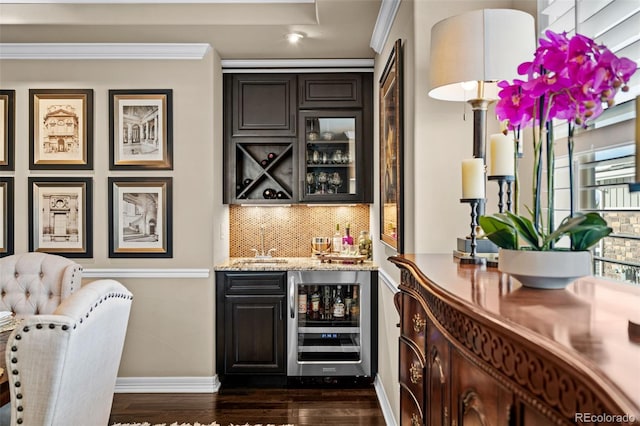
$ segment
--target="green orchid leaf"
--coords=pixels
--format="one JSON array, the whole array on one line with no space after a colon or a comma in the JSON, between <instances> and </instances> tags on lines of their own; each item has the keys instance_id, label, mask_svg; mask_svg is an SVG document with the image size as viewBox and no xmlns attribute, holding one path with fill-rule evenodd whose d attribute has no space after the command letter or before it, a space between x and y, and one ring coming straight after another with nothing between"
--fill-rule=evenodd
<instances>
[{"instance_id":1,"label":"green orchid leaf","mask_svg":"<svg viewBox=\"0 0 640 426\"><path fill-rule=\"evenodd\" d=\"M487 238L498 246L505 249L517 249L517 233L512 223L494 215L495 216L481 216L478 222L485 233Z\"/></svg>"},{"instance_id":2,"label":"green orchid leaf","mask_svg":"<svg viewBox=\"0 0 640 426\"><path fill-rule=\"evenodd\" d=\"M513 224L519 236L526 242L530 245L532 249L537 250L541 250L544 248L541 244L542 237L535 228L532 221L522 216L515 215L507 211L506 215L510 220Z\"/></svg>"},{"instance_id":3,"label":"green orchid leaf","mask_svg":"<svg viewBox=\"0 0 640 426\"><path fill-rule=\"evenodd\" d=\"M545 238L543 243L544 247L549 248L551 244L556 242L565 235L573 235L580 225L581 225L585 222L586 218L584 215L576 215L578 216L571 217L569 216L564 219L556 230Z\"/></svg>"},{"instance_id":4,"label":"green orchid leaf","mask_svg":"<svg viewBox=\"0 0 640 426\"><path fill-rule=\"evenodd\" d=\"M606 221L597 213L589 213L585 215L581 215L585 219L579 226L572 229L570 233L572 241L572 250L576 251L587 250L594 246L598 241L607 236L613 231L612 228L608 227Z\"/></svg>"}]
</instances>

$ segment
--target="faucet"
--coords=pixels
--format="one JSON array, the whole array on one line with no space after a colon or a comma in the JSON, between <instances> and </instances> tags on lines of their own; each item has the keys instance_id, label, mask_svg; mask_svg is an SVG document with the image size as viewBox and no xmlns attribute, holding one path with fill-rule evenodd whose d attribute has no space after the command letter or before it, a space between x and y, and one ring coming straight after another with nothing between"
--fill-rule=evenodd
<instances>
[{"instance_id":1,"label":"faucet","mask_svg":"<svg viewBox=\"0 0 640 426\"><path fill-rule=\"evenodd\" d=\"M260 250L259 250L255 248L250 249L255 253L255 258L262 259L267 258L271 258L272 256L272 252L274 252L277 250L274 248L268 249L265 254L264 234L265 230L265 225L261 223L260 228Z\"/></svg>"}]
</instances>

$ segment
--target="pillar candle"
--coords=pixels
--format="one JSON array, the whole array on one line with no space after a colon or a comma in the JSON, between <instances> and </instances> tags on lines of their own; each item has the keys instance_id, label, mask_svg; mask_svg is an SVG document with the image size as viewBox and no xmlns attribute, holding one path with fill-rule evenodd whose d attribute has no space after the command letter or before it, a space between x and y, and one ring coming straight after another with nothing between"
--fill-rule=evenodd
<instances>
[{"instance_id":1,"label":"pillar candle","mask_svg":"<svg viewBox=\"0 0 640 426\"><path fill-rule=\"evenodd\" d=\"M482 158L475 158L471 159L466 159L462 161L462 198L469 199L483 199L485 195L484 166L484 162Z\"/></svg>"},{"instance_id":2,"label":"pillar candle","mask_svg":"<svg viewBox=\"0 0 640 426\"><path fill-rule=\"evenodd\" d=\"M499 133L490 136L490 176L514 176L514 141L509 136Z\"/></svg>"}]
</instances>

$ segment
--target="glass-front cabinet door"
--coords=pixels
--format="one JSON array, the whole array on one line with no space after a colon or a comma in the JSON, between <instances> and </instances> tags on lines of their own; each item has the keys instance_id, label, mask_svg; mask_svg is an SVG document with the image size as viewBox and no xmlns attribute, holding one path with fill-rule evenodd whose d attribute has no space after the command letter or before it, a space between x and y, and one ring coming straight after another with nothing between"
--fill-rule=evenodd
<instances>
[{"instance_id":1,"label":"glass-front cabinet door","mask_svg":"<svg viewBox=\"0 0 640 426\"><path fill-rule=\"evenodd\" d=\"M299 152L300 158L301 199L310 202L316 201L329 203L334 202L356 202L362 200L363 174L361 165L362 159L362 113L358 111L305 111L300 114L300 135L301 143Z\"/></svg>"}]
</instances>

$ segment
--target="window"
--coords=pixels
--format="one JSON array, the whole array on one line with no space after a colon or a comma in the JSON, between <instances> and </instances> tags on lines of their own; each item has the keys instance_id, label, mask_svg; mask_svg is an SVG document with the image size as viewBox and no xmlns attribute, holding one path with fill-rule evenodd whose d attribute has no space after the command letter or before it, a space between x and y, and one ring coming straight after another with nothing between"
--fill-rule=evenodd
<instances>
[{"instance_id":1,"label":"window","mask_svg":"<svg viewBox=\"0 0 640 426\"><path fill-rule=\"evenodd\" d=\"M574 201L577 211L598 211L613 229L613 233L601 241L594 251L594 274L640 285L640 193L629 191L629 183L635 182L635 141L633 140L636 112L633 100L640 95L640 72L636 72L629 83L630 91L616 95L617 105L604 112L589 129L576 132L575 141L574 171L576 188ZM565 31L570 34L577 32L595 39L608 47L619 56L625 56L640 64L640 0L538 0L538 21L541 35L548 29L558 32ZM560 139L557 150L555 191L556 224L569 213L568 160ZM567 127L565 123L556 128L556 135L566 135Z\"/></svg>"}]
</instances>

